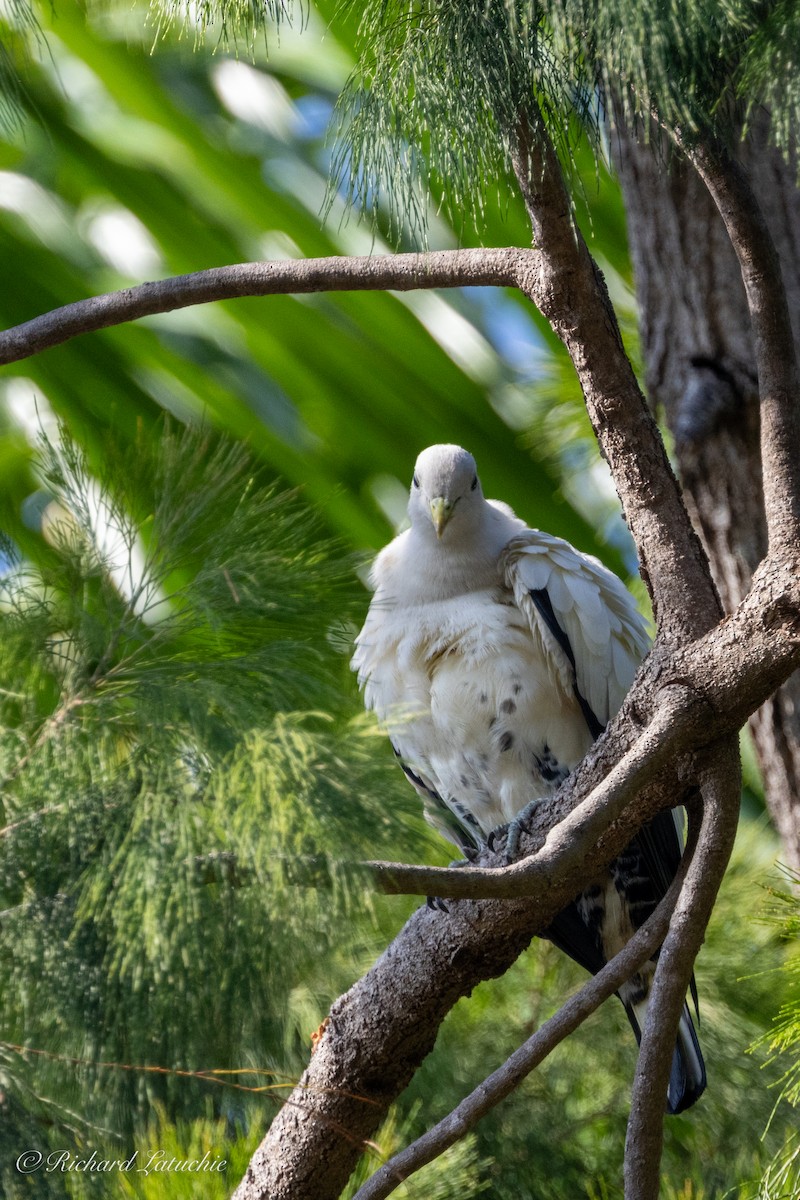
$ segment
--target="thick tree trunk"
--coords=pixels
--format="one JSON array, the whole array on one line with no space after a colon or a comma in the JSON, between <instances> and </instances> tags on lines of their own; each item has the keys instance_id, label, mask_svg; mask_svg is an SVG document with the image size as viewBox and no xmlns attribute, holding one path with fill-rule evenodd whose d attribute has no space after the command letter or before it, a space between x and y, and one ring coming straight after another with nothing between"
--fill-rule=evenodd
<instances>
[{"instance_id":1,"label":"thick tree trunk","mask_svg":"<svg viewBox=\"0 0 800 1200\"><path fill-rule=\"evenodd\" d=\"M621 129L612 141L624 196L639 305L647 390L653 407L661 407L674 438L676 460L691 517L704 542L725 610L730 613L748 590L753 569L767 553L759 447L759 408L753 342L740 268L716 208L695 170L683 162L659 160L657 150L636 143ZM800 873L800 672L796 675L749 721L764 782L768 807L783 844L783 860ZM743 142L739 152L771 228L779 253L794 326L795 342L800 346L800 197L795 169L766 144L764 123Z\"/></svg>"}]
</instances>

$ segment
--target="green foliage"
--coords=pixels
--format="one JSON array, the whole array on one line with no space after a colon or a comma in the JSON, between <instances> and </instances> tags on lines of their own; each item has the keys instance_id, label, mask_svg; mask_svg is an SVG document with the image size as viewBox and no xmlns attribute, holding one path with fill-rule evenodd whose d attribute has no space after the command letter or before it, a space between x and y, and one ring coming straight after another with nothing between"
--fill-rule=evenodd
<instances>
[{"instance_id":1,"label":"green foliage","mask_svg":"<svg viewBox=\"0 0 800 1200\"><path fill-rule=\"evenodd\" d=\"M774 903L768 919L791 950L780 970L781 982L786 984L787 995L780 1007L768 1032L759 1039L758 1048L766 1047L772 1056L771 1062L783 1072L779 1078L780 1096L775 1108L775 1118L785 1116L787 1108L800 1109L800 952L797 948L800 944L800 879L788 874L789 889L774 886L771 890ZM795 1123L764 1173L758 1191L758 1200L777 1200L800 1193L800 1140Z\"/></svg>"},{"instance_id":2,"label":"green foliage","mask_svg":"<svg viewBox=\"0 0 800 1200\"><path fill-rule=\"evenodd\" d=\"M340 149L334 161L335 177L346 182L348 195L376 218L385 204L396 238L406 230L425 232L430 204L443 205L451 218L468 211L480 225L493 192L505 191L520 123L536 138L541 113L570 176L579 130L587 130L596 153L602 153L602 114L613 105L649 137L652 124L679 131L685 142L712 132L727 139L739 134L743 116L768 103L774 114L773 138L790 155L798 118L797 6L791 3L761 6L746 0L701 0L697 3L657 0L494 0L469 4L424 0L414 3L374 1L360 6L360 59L339 106Z\"/></svg>"},{"instance_id":3,"label":"green foliage","mask_svg":"<svg viewBox=\"0 0 800 1200\"><path fill-rule=\"evenodd\" d=\"M800 952L797 948L800 943L800 880L789 875L790 890L772 889L774 906L771 917L786 942L793 950L783 967L792 989L787 1001L778 1013L768 1039L764 1039L771 1051L781 1056L779 1061L785 1066L781 1092L782 1098L790 1104L800 1107Z\"/></svg>"},{"instance_id":4,"label":"green foliage","mask_svg":"<svg viewBox=\"0 0 800 1200\"><path fill-rule=\"evenodd\" d=\"M49 720L59 724L79 705L83 722L93 721L98 732L114 725L116 737L140 736L139 719L180 741L185 727L213 729L216 721L231 726L298 703L320 654L313 638L340 615L347 570L332 547L309 548L312 531L307 511L262 481L248 452L201 431L174 433L168 427L160 438L140 437L131 449L105 445L104 480L93 480L77 447L64 434L58 447L45 440L41 476L51 499L44 513L44 533L52 546L42 553L38 571L12 573L5 589L13 642L18 652L27 634L46 648L45 656L31 652L14 660L18 670L34 668L62 690L60 704ZM198 689L198 668L202 670L203 690ZM135 693L137 705L126 704Z\"/></svg>"},{"instance_id":5,"label":"green foliage","mask_svg":"<svg viewBox=\"0 0 800 1200\"><path fill-rule=\"evenodd\" d=\"M381 202L388 206L391 227L397 237L407 225L418 234L427 228L427 208L431 195L443 194L451 220L474 205L481 224L490 188L502 189L511 170L511 153L520 121L537 126L539 107L558 118L564 113L564 96L571 95L585 120L591 118L595 108L588 93L575 92L567 64L556 54L552 36L538 6L510 5L498 0L472 5L450 0L444 3L396 4L375 3L361 6L361 61L339 103L340 148L333 162L334 178L348 180L348 196L377 217ZM568 129L554 119L565 152L570 147Z\"/></svg>"},{"instance_id":6,"label":"green foliage","mask_svg":"<svg viewBox=\"0 0 800 1200\"><path fill-rule=\"evenodd\" d=\"M486 297L344 296L236 302L150 320L69 343L5 373L0 438L5 557L22 558L6 589L0 664L4 825L0 840L0 1185L9 1197L102 1194L109 1181L12 1171L21 1147L163 1151L182 1159L207 1148L228 1158L227 1189L308 1056L309 1038L333 1000L384 946L412 903L368 897L347 862L362 855L431 860L448 852L428 841L414 797L358 708L345 660L349 611L364 608L344 551L325 541L330 530L358 549L384 542L402 507L409 467L421 444L456 439L476 450L487 486L530 520L596 552L594 495L574 482L595 463L564 440L587 439L563 361L524 303L495 292ZM11 286L0 297L0 319L6 326L87 294L245 258L344 253L374 244L357 230L318 224L328 166L320 127L351 67L356 42L352 16L322 40L318 10L300 10L308 26L301 46L285 23L265 63L258 24L270 5L194 5L203 32L252 47L253 67L201 46L187 59L183 5L153 5L160 46L125 4L41 8L49 48L27 66L27 128L0 137L0 243ZM532 94L553 120L571 113L562 149L588 183L576 202L618 302L629 280L620 197L577 142L576 110L592 122L598 66L550 6L538 26L531 7L485 6L498 45L481 43L482 6L418 5L387 35L407 82L371 67L400 116L355 96L358 137L379 128L378 167L397 182L397 154L438 197L452 173L455 218L474 194L477 170L496 171L478 200L488 242L525 245L530 232L506 185L507 121L533 60L544 65ZM769 1024L784 995L772 976L739 977L773 965L784 951L774 932L751 923L763 857L748 843L725 887L698 971L711 1085L698 1109L669 1123L664 1196L707 1200L758 1176L787 1131L781 1109L762 1148L774 1071L743 1051ZM635 1047L623 1015L610 1004L466 1144L407 1187L407 1195L550 1197L615 1197ZM506 978L483 985L452 1014L426 1067L377 1140L384 1155L449 1109L579 982L573 967L542 942ZM647 89L677 10L656 5L632 12L628 48L640 54ZM33 401L61 415L82 448L50 447L41 479L20 412ZM790 40L793 7L774 5L746 45L754 95L770 85L770 38ZM194 1177L113 1178L147 1200L198 1193ZM701 35L701 17L735 59L742 24L720 31L709 3L679 33L687 56ZM244 439L248 453L210 432L164 433L156 416L165 409ZM714 53L691 89L677 72L674 103L694 104L704 88L726 84ZM509 365L498 326L521 324L525 367ZM296 861L319 862L318 889L297 886ZM431 242L456 244L439 215L430 221ZM305 488L302 502L274 488L275 475ZM117 255L129 237L145 248L137 263ZM366 200L388 235L390 217L367 189ZM474 107L443 87L461 79ZM480 144L480 126L501 135L496 147ZM128 233L102 237L109 215ZM43 501L47 542L31 513ZM425 14L427 41L414 31L415 12ZM99 515L118 537L98 539ZM519 46L498 37L510 20Z\"/></svg>"},{"instance_id":7,"label":"green foliage","mask_svg":"<svg viewBox=\"0 0 800 1200\"><path fill-rule=\"evenodd\" d=\"M29 66L31 44L41 46L42 40L40 28L32 0L9 0L0 12L0 127L10 132L20 125L25 99L24 76Z\"/></svg>"},{"instance_id":8,"label":"green foliage","mask_svg":"<svg viewBox=\"0 0 800 1200\"><path fill-rule=\"evenodd\" d=\"M359 857L435 858L415 801L357 704L340 652L350 597L340 551L319 536L298 498L277 493L251 456L203 430L166 431L156 446L142 445L134 461L108 446L106 480L98 482L69 441L44 444L41 476L49 489L39 553L5 583L3 693L4 828L0 837L0 1034L5 1192L10 1195L101 1196L108 1179L84 1173L19 1175L12 1167L22 1147L114 1158L158 1152L178 1160L213 1155L240 1165L308 1054L310 1036L335 996L373 959L410 904L366 896L349 862ZM609 1005L480 1127L472 1138L407 1186L407 1196L515 1195L523 1200L615 1196L635 1046L620 1008ZM757 1141L773 1105L759 1062L743 1052L768 1026L780 998L773 974L757 973L780 959L781 943L773 925L752 925L753 896L767 866L753 834L741 844L697 970L711 1085L700 1106L668 1124L665 1195L700 1198L758 1178L787 1128L779 1114L762 1151ZM432 1055L376 1141L384 1157L454 1105L579 983L577 969L544 942L536 945L504 979L485 983L449 1017ZM198 1180L177 1171L141 1176L117 1171L113 1183L144 1200L191 1194ZM319 863L318 887L298 886L297 863ZM234 637L239 613L248 636Z\"/></svg>"},{"instance_id":9,"label":"green foliage","mask_svg":"<svg viewBox=\"0 0 800 1200\"><path fill-rule=\"evenodd\" d=\"M429 843L412 797L386 778L391 755L374 756L374 729L361 715L339 651L354 584L340 547L320 539L306 509L266 481L252 455L202 431L166 432L129 459L108 446L106 481L94 481L76 447L65 440L43 446L42 475L50 494L39 558L12 570L3 584L0 759L4 773L0 838L0 1023L3 1057L0 1066L8 1142L17 1152L2 1165L14 1185L13 1160L25 1145L81 1146L90 1138L128 1142L155 1102L167 1105L172 1116L196 1117L215 1092L216 1112L242 1120L253 1093L247 1073L257 1067L275 1095L302 1060L312 1029L383 935L378 914L347 861L376 854L423 856ZM327 899L295 886L296 864L306 856L319 860ZM202 1074L210 1068L244 1072L243 1090ZM368 799L396 792L398 801L388 809ZM324 700L325 713L306 711Z\"/></svg>"},{"instance_id":10,"label":"green foliage","mask_svg":"<svg viewBox=\"0 0 800 1200\"><path fill-rule=\"evenodd\" d=\"M748 114L754 119L761 106L770 113L771 136L784 155L791 160L796 153L800 131L800 73L797 68L797 47L800 43L800 10L794 0L776 0L760 8L760 20L750 40L739 71L739 92L748 102Z\"/></svg>"},{"instance_id":11,"label":"green foliage","mask_svg":"<svg viewBox=\"0 0 800 1200\"><path fill-rule=\"evenodd\" d=\"M393 1194L397 1200L470 1200L487 1192L491 1185L488 1176L492 1162L480 1158L476 1135L469 1134L437 1158L422 1168L399 1186ZM350 1200L378 1166L400 1150L411 1140L411 1134L421 1106L416 1104L406 1118L400 1119L398 1106L394 1107L378 1133L370 1150L362 1159L342 1195L341 1200Z\"/></svg>"},{"instance_id":12,"label":"green foliage","mask_svg":"<svg viewBox=\"0 0 800 1200\"><path fill-rule=\"evenodd\" d=\"M559 495L558 475L519 446L519 429L528 419L530 389L555 342L531 308L518 298L494 291L480 294L346 294L242 300L162 315L75 340L4 370L0 386L0 508L5 529L18 541L26 536L19 509L33 489L26 441L35 409L62 417L96 469L106 428L133 442L166 409L182 422L202 419L249 444L273 476L299 487L322 510L329 529L360 549L383 545L403 512L410 468L424 444L457 440L478 454L487 493L502 496L534 524L553 529L590 552L604 553L589 522ZM120 4L64 5L40 11L48 53L33 57L27 77L28 105L24 130L0 134L0 250L14 286L0 294L0 325L8 327L71 301L152 278L245 260L361 253L385 248L380 237L344 224L345 205L338 201L325 228L320 220L330 161L324 138L330 111L353 63L349 28L324 26L336 0L327 0L322 13L303 9L304 31L288 24L251 65L202 45L195 52L174 32L155 47L140 12ZM498 244L525 242L530 234L520 207L487 214L487 235ZM597 229L622 231L622 212L616 190L591 199ZM606 244L603 264L629 270L619 237ZM439 245L453 246L454 233L440 220L432 233ZM506 360L510 331L524 370Z\"/></svg>"},{"instance_id":13,"label":"green foliage","mask_svg":"<svg viewBox=\"0 0 800 1200\"><path fill-rule=\"evenodd\" d=\"M556 41L573 68L579 88L602 86L605 95L621 104L629 120L647 122L652 114L670 130L677 129L687 139L710 128L729 133L733 105L738 99L737 72L749 41L760 25L758 8L748 0L702 0L688 5L680 0L647 0L633 5L625 0L603 0L598 4L585 0L546 0L541 9L554 26Z\"/></svg>"},{"instance_id":14,"label":"green foliage","mask_svg":"<svg viewBox=\"0 0 800 1200\"><path fill-rule=\"evenodd\" d=\"M182 1121L172 1124L160 1106L145 1135L136 1139L133 1152L124 1159L127 1169L109 1174L103 1186L107 1192L113 1186L116 1194L128 1200L192 1200L200 1194L204 1200L226 1200L233 1186L244 1174L258 1141L252 1136L233 1136L225 1121L203 1116L191 1122ZM76 1174L69 1182L69 1200L91 1200L96 1190L87 1174Z\"/></svg>"},{"instance_id":15,"label":"green foliage","mask_svg":"<svg viewBox=\"0 0 800 1200\"><path fill-rule=\"evenodd\" d=\"M150 8L160 38L176 27L183 33L191 30L199 44L212 34L216 34L218 42L224 46L237 46L241 39L247 48L252 52L254 42L259 35L266 36L268 32L279 32L282 24L290 19L296 5L279 0L199 0L191 4L184 0L150 0Z\"/></svg>"}]
</instances>

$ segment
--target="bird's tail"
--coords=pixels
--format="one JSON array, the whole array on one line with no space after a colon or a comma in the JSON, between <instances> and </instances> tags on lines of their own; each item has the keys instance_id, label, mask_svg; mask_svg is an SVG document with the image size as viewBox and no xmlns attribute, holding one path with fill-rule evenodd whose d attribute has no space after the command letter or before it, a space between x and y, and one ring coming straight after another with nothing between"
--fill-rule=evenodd
<instances>
[{"instance_id":1,"label":"bird's tail","mask_svg":"<svg viewBox=\"0 0 800 1200\"><path fill-rule=\"evenodd\" d=\"M669 1080L666 1105L667 1112L672 1115L679 1113L690 1107L699 1099L706 1087L706 1071L703 1057L688 1005L685 1004L680 1020ZM624 1005L638 1042L641 1042L641 1031L647 1004Z\"/></svg>"},{"instance_id":2,"label":"bird's tail","mask_svg":"<svg viewBox=\"0 0 800 1200\"><path fill-rule=\"evenodd\" d=\"M680 1020L668 1087L667 1110L670 1114L676 1114L691 1106L699 1099L706 1087L706 1070L699 1042L687 1004L684 1008Z\"/></svg>"}]
</instances>

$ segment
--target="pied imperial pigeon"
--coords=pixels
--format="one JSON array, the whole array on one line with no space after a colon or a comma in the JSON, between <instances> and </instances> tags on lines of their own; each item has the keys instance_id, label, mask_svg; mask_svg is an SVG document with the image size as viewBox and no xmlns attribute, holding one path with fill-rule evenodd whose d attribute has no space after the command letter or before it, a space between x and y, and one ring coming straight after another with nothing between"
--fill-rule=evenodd
<instances>
[{"instance_id":1,"label":"pied imperial pigeon","mask_svg":"<svg viewBox=\"0 0 800 1200\"><path fill-rule=\"evenodd\" d=\"M422 799L428 821L468 856L485 845L494 828L513 821L529 804L552 793L578 763L619 708L649 643L645 626L626 587L596 559L579 552L563 539L527 527L504 502L484 499L473 456L456 445L435 445L421 452L414 471L408 508L411 525L380 552L371 571L374 595L352 659L366 702L387 729L402 769ZM679 825L671 812L659 814L609 867L545 930L545 935L589 971L597 974L643 923L667 889L682 856ZM693 1105L705 1087L705 1067L688 1006L683 1007L665 1107L673 1114ZM639 1040L655 965L651 960L618 991Z\"/></svg>"}]
</instances>

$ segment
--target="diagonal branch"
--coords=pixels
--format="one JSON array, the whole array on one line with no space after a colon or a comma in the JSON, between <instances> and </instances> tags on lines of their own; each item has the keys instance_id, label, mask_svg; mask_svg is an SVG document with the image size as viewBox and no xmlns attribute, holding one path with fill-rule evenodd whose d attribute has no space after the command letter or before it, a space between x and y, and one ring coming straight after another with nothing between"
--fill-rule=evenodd
<instances>
[{"instance_id":1,"label":"diagonal branch","mask_svg":"<svg viewBox=\"0 0 800 1200\"><path fill-rule=\"evenodd\" d=\"M399 1184L461 1139L494 1107L514 1090L542 1061L650 958L664 938L685 876L687 863L691 860L692 848L687 848L678 873L654 912L620 952L573 996L494 1072L490 1075L446 1117L376 1171L355 1195L354 1200L384 1200Z\"/></svg>"},{"instance_id":2,"label":"diagonal branch","mask_svg":"<svg viewBox=\"0 0 800 1200\"><path fill-rule=\"evenodd\" d=\"M523 263L535 252L514 248L477 248L420 254L416 253L241 263L146 283L126 289L82 300L51 311L0 334L0 365L10 363L60 344L76 336L159 313L225 299L331 291L406 290L476 286L515 286Z\"/></svg>"},{"instance_id":3,"label":"diagonal branch","mask_svg":"<svg viewBox=\"0 0 800 1200\"><path fill-rule=\"evenodd\" d=\"M625 1152L625 1200L658 1200L663 1132L664 1103L677 1029L694 965L733 846L737 825L741 778L737 740L727 738L716 748L700 776L703 809L698 843L670 923L670 929L660 953L650 996L634 1083Z\"/></svg>"},{"instance_id":4,"label":"diagonal branch","mask_svg":"<svg viewBox=\"0 0 800 1200\"><path fill-rule=\"evenodd\" d=\"M550 829L542 847L531 856L503 867L442 868L381 862L366 862L361 868L370 874L377 889L388 894L436 895L448 898L510 898L528 895L551 878L578 870L609 827L668 763L673 762L691 710L681 689L672 688L651 723L622 758L576 807ZM564 786L571 788L571 780Z\"/></svg>"},{"instance_id":5,"label":"diagonal branch","mask_svg":"<svg viewBox=\"0 0 800 1200\"><path fill-rule=\"evenodd\" d=\"M622 342L616 318L603 280L576 225L558 157L540 116L534 126L521 119L513 136L513 162L531 222L536 255L530 262L521 286L551 324L570 353L602 453L610 465L627 520L638 549L642 575L651 592L660 638L681 643L703 634L720 619L721 609L705 555L689 520L660 436L647 408Z\"/></svg>"},{"instance_id":6,"label":"diagonal branch","mask_svg":"<svg viewBox=\"0 0 800 1200\"><path fill-rule=\"evenodd\" d=\"M759 385L764 503L771 552L785 546L797 555L800 538L800 376L785 287L775 243L746 172L722 144L707 139L694 147L683 147L718 208L740 265L753 329Z\"/></svg>"},{"instance_id":7,"label":"diagonal branch","mask_svg":"<svg viewBox=\"0 0 800 1200\"><path fill-rule=\"evenodd\" d=\"M448 915L417 911L371 970L332 1006L329 1024L292 1100L277 1116L236 1192L238 1200L330 1200L341 1193L364 1141L372 1136L393 1099L404 1089L431 1048L444 1014L480 980L500 974L596 872L614 858L652 813L652 797L644 795L612 824L608 813L597 822L597 842L569 872L562 864L571 861L568 843L555 868L526 883L527 896L501 901L458 901ZM658 507L667 487L662 468L654 465L652 485L646 474L653 442L640 396L636 409L624 379L597 362L619 334L605 313L602 285L584 248L575 261L575 231L558 210L549 208L536 253L519 259L521 280L536 265L541 276L536 285L544 307L558 318L584 381L610 388L608 402L599 391L594 398L606 449L614 449L626 503L637 487L637 453L646 454L640 485L644 499L636 500L636 531L656 572L672 649L662 642L648 658L620 715L560 792L533 820L529 851L542 847L550 828L592 791L629 749L640 744L642 732L673 693L681 698L681 735L666 732L678 768L685 752L704 748L737 728L800 661L800 604L797 574L787 562L769 562L754 574L751 591L733 615L694 642L686 640L697 623L684 616L700 609L702 631L715 624L715 602L702 557L681 566L677 601L668 601L668 586L678 557L693 551L689 542L672 540L669 521L659 523ZM592 322L606 328L595 353L591 349ZM614 400L614 379L619 379L625 403ZM581 316L582 303L595 311L592 318ZM615 450L615 422L618 418L622 432ZM546 223L558 223L558 237ZM648 504L656 514L647 521ZM662 535L661 550L652 541ZM347 1128L346 1140L335 1130Z\"/></svg>"}]
</instances>

